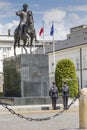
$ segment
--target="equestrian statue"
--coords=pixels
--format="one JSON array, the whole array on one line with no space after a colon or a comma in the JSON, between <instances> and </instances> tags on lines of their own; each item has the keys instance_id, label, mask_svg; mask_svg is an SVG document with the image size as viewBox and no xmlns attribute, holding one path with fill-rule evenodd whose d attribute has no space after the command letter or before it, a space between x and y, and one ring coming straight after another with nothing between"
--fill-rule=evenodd
<instances>
[{"instance_id":1,"label":"equestrian statue","mask_svg":"<svg viewBox=\"0 0 87 130\"><path fill-rule=\"evenodd\" d=\"M17 13L16 11L16 15L20 17L20 22L18 26L15 30L14 33L14 55L16 55L16 46L20 47L20 40L24 41L23 42L23 47L25 50L25 51L27 55L27 50L25 46L30 46L31 47L34 40L37 41L36 36L36 34L34 24L33 16L32 11L27 11L28 5L27 4L23 4L23 9L18 11Z\"/></svg>"}]
</instances>

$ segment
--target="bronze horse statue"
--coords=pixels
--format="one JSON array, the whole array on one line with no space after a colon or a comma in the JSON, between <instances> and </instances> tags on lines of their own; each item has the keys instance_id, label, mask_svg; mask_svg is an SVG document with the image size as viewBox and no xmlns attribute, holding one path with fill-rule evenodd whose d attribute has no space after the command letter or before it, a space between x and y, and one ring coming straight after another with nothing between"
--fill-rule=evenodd
<instances>
[{"instance_id":1,"label":"bronze horse statue","mask_svg":"<svg viewBox=\"0 0 87 130\"><path fill-rule=\"evenodd\" d=\"M20 29L20 23L18 26L15 30L14 33L14 55L16 55L16 46L20 47L20 40L24 41L23 42L23 48L25 49L26 55L27 53L26 45L27 46L33 47L32 46L34 40L37 41L36 36L34 25L34 22L32 22L32 14L31 13L33 12L29 11L28 10L27 20L25 25L24 30L22 33Z\"/></svg>"}]
</instances>

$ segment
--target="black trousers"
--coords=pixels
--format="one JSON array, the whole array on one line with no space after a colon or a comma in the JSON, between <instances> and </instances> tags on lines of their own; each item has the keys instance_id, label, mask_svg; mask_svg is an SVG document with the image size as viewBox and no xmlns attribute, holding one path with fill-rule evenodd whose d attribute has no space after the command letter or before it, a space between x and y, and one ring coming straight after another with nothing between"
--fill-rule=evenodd
<instances>
[{"instance_id":1,"label":"black trousers","mask_svg":"<svg viewBox=\"0 0 87 130\"><path fill-rule=\"evenodd\" d=\"M68 108L68 96L64 96L63 99L63 105L65 109Z\"/></svg>"},{"instance_id":2,"label":"black trousers","mask_svg":"<svg viewBox=\"0 0 87 130\"><path fill-rule=\"evenodd\" d=\"M52 106L53 110L56 110L56 106L57 98L56 97L52 97Z\"/></svg>"}]
</instances>

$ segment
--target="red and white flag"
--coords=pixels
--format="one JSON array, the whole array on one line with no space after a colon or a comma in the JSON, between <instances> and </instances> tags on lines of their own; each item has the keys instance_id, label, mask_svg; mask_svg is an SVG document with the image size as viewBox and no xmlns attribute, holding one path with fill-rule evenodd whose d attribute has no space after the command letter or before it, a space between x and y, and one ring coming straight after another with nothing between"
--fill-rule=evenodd
<instances>
[{"instance_id":1,"label":"red and white flag","mask_svg":"<svg viewBox=\"0 0 87 130\"><path fill-rule=\"evenodd\" d=\"M40 30L39 35L39 36L43 35L41 34L44 33L44 29L43 26Z\"/></svg>"}]
</instances>

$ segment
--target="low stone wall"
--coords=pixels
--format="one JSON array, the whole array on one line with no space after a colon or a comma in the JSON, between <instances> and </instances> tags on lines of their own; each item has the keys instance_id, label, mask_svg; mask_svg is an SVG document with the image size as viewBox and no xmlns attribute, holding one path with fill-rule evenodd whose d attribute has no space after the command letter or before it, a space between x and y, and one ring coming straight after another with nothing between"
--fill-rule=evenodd
<instances>
[{"instance_id":1,"label":"low stone wall","mask_svg":"<svg viewBox=\"0 0 87 130\"><path fill-rule=\"evenodd\" d=\"M49 97L40 97L42 98L38 97L14 97L10 98L12 97L4 98L5 97L1 98L0 97L0 101L7 104L12 105L37 105L41 104L39 105L44 104L51 104L51 98ZM57 101L57 104L62 104L62 97L60 96Z\"/></svg>"}]
</instances>

